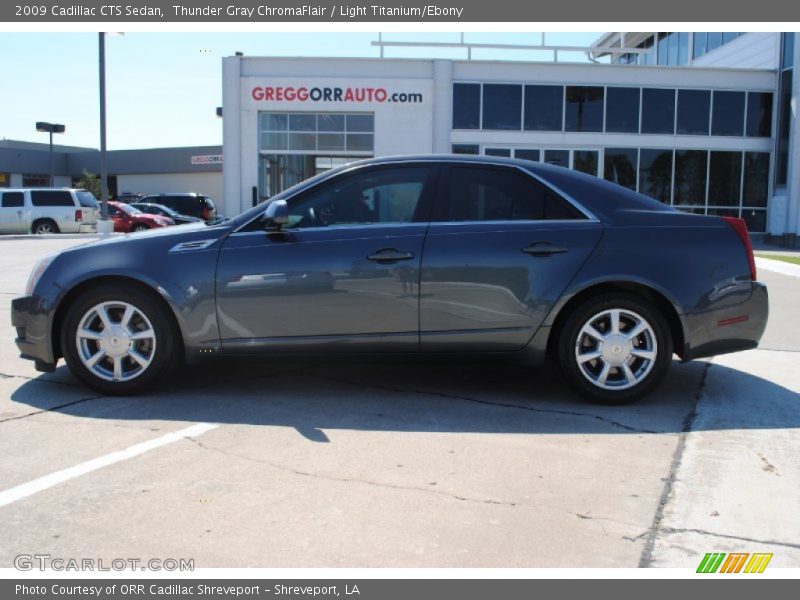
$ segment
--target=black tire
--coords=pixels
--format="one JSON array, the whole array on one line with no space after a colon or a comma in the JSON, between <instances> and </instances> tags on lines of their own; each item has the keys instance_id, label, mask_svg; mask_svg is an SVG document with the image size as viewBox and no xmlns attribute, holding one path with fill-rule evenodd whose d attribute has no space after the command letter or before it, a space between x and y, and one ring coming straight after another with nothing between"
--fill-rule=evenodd
<instances>
[{"instance_id":1,"label":"black tire","mask_svg":"<svg viewBox=\"0 0 800 600\"><path fill-rule=\"evenodd\" d=\"M560 331L558 342L558 361L565 380L577 393L591 401L604 404L624 404L637 400L653 390L667 373L672 359L673 341L666 319L655 305L635 295L623 293L606 293L590 299L576 307L569 315ZM628 367L635 375L634 379L626 379L624 365L610 366L615 359L614 352L626 356L625 344L611 343L591 345L595 337L580 333L586 324L595 323L597 332L604 334L608 332L597 328L606 323L610 324L610 317L595 322L594 317L617 309L623 311L618 331L622 334L633 331L636 316L640 316L649 326L649 330L630 340L630 347L635 351L650 349L655 352L655 358L651 361L630 355ZM609 362L606 355L594 360L584 362L585 368L580 365L576 353L600 352L602 347L607 348ZM599 383L606 363L611 367L605 372L608 378L605 385ZM608 389L616 385L620 389ZM589 379L596 375L596 381ZM630 381L637 381L632 386Z\"/></svg>"},{"instance_id":2,"label":"black tire","mask_svg":"<svg viewBox=\"0 0 800 600\"><path fill-rule=\"evenodd\" d=\"M45 218L36 220L32 225L31 229L32 233L39 235L49 234L54 233L61 233L56 223L51 219Z\"/></svg>"},{"instance_id":3,"label":"black tire","mask_svg":"<svg viewBox=\"0 0 800 600\"><path fill-rule=\"evenodd\" d=\"M136 224L131 228L131 232L140 232L149 230L149 226L142 224Z\"/></svg>"},{"instance_id":4,"label":"black tire","mask_svg":"<svg viewBox=\"0 0 800 600\"><path fill-rule=\"evenodd\" d=\"M81 294L69 307L65 316L60 334L61 351L72 374L83 383L92 389L106 395L128 395L137 394L150 388L170 375L182 362L184 353L181 335L168 310L156 296L134 285L118 283L100 285ZM139 373L124 381L111 381L103 378L88 368L80 358L77 337L77 332L83 318L94 307L104 302L126 303L132 306L149 320L155 339L150 357L150 364ZM134 362L127 363L136 367Z\"/></svg>"}]
</instances>

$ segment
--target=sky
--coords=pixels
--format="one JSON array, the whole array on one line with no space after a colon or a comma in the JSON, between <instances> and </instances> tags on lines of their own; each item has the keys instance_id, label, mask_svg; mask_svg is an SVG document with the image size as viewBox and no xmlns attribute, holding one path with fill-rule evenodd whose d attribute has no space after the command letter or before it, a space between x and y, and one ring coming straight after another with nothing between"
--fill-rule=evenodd
<instances>
[{"instance_id":1,"label":"sky","mask_svg":"<svg viewBox=\"0 0 800 600\"><path fill-rule=\"evenodd\" d=\"M109 150L222 144L222 122L214 112L222 103L221 58L239 51L252 56L294 56L379 57L379 49L370 44L378 38L378 33L133 33L106 36L107 140ZM47 143L48 135L34 131L36 120L66 124L66 133L55 137L54 143L99 148L98 34L94 33L4 33L0 34L0 53L4 82L0 89L0 138ZM536 44L540 42L540 33L465 33L467 42ZM463 49L386 48L385 57L430 58L467 58ZM546 60L552 53L526 51L474 50L472 59ZM547 44L588 45L597 39L601 32L546 33ZM458 42L460 33L422 34L384 33L383 40ZM586 61L582 53L561 54L559 60Z\"/></svg>"}]
</instances>

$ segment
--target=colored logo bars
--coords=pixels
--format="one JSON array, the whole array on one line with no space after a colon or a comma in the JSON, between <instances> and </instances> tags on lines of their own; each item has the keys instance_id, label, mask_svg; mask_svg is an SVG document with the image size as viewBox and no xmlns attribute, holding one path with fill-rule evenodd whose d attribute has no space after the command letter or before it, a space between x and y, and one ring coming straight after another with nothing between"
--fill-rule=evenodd
<instances>
[{"instance_id":1,"label":"colored logo bars","mask_svg":"<svg viewBox=\"0 0 800 600\"><path fill-rule=\"evenodd\" d=\"M773 557L773 553L706 553L695 572L699 573L763 573Z\"/></svg>"}]
</instances>

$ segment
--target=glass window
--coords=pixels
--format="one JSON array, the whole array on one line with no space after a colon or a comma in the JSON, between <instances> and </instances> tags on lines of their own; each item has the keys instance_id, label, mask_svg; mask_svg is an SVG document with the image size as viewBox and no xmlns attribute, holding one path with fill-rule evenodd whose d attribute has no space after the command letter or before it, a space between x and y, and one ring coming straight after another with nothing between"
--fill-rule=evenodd
<instances>
[{"instance_id":1,"label":"glass window","mask_svg":"<svg viewBox=\"0 0 800 600\"><path fill-rule=\"evenodd\" d=\"M452 144L452 154L475 155L479 155L479 146L476 144Z\"/></svg>"},{"instance_id":2,"label":"glass window","mask_svg":"<svg viewBox=\"0 0 800 600\"><path fill-rule=\"evenodd\" d=\"M266 131L288 131L288 115L284 113L260 113L260 129Z\"/></svg>"},{"instance_id":3,"label":"glass window","mask_svg":"<svg viewBox=\"0 0 800 600\"><path fill-rule=\"evenodd\" d=\"M723 32L722 35L722 44L726 44L736 39L739 35L739 33L735 32Z\"/></svg>"},{"instance_id":4,"label":"glass window","mask_svg":"<svg viewBox=\"0 0 800 600\"><path fill-rule=\"evenodd\" d=\"M317 149L331 151L345 151L345 135L342 133L318 133L317 140Z\"/></svg>"},{"instance_id":5,"label":"glass window","mask_svg":"<svg viewBox=\"0 0 800 600\"><path fill-rule=\"evenodd\" d=\"M769 173L770 157L769 153L750 152L746 152L744 160L744 183L742 205L749 206L766 207L768 196Z\"/></svg>"},{"instance_id":6,"label":"glass window","mask_svg":"<svg viewBox=\"0 0 800 600\"><path fill-rule=\"evenodd\" d=\"M749 92L747 102L746 129L746 135L752 137L770 137L771 135L773 100L773 94L766 92Z\"/></svg>"},{"instance_id":7,"label":"glass window","mask_svg":"<svg viewBox=\"0 0 800 600\"><path fill-rule=\"evenodd\" d=\"M516 149L514 154L515 158L537 162L541 161L540 160L540 149Z\"/></svg>"},{"instance_id":8,"label":"glass window","mask_svg":"<svg viewBox=\"0 0 800 600\"><path fill-rule=\"evenodd\" d=\"M370 133L374 132L374 115L370 114L346 114L345 128L348 133L358 132L363 133Z\"/></svg>"},{"instance_id":9,"label":"glass window","mask_svg":"<svg viewBox=\"0 0 800 600\"><path fill-rule=\"evenodd\" d=\"M706 52L710 52L715 49L722 45L722 32L708 32L707 37Z\"/></svg>"},{"instance_id":10,"label":"glass window","mask_svg":"<svg viewBox=\"0 0 800 600\"><path fill-rule=\"evenodd\" d=\"M679 32L672 32L667 36L668 42L668 65L673 66L678 65L679 51Z\"/></svg>"},{"instance_id":11,"label":"glass window","mask_svg":"<svg viewBox=\"0 0 800 600\"><path fill-rule=\"evenodd\" d=\"M745 92L721 91L715 91L713 98L713 109L712 126L711 131L712 135L731 136L743 136Z\"/></svg>"},{"instance_id":12,"label":"glass window","mask_svg":"<svg viewBox=\"0 0 800 600\"><path fill-rule=\"evenodd\" d=\"M348 133L346 136L346 150L349 152L371 152L374 145L374 138L372 134L352 134Z\"/></svg>"},{"instance_id":13,"label":"glass window","mask_svg":"<svg viewBox=\"0 0 800 600\"><path fill-rule=\"evenodd\" d=\"M93 208L98 208L99 206L98 202L94 195L90 192L86 191L79 191L75 193L82 207Z\"/></svg>"},{"instance_id":14,"label":"glass window","mask_svg":"<svg viewBox=\"0 0 800 600\"><path fill-rule=\"evenodd\" d=\"M317 116L317 130L321 132L345 132L345 115L341 114L325 113L319 113ZM353 124L351 118L351 131Z\"/></svg>"},{"instance_id":15,"label":"glass window","mask_svg":"<svg viewBox=\"0 0 800 600\"><path fill-rule=\"evenodd\" d=\"M783 35L783 43L781 67L783 69L794 67L794 54L795 32L785 32Z\"/></svg>"},{"instance_id":16,"label":"glass window","mask_svg":"<svg viewBox=\"0 0 800 600\"><path fill-rule=\"evenodd\" d=\"M0 195L2 198L2 202L1 206L4 208L9 208L24 207L24 196L22 192L6 192L1 194Z\"/></svg>"},{"instance_id":17,"label":"glass window","mask_svg":"<svg viewBox=\"0 0 800 600\"><path fill-rule=\"evenodd\" d=\"M666 204L670 204L671 200L673 156L672 150L654 149L641 149L639 167L639 192L656 199Z\"/></svg>"},{"instance_id":18,"label":"glass window","mask_svg":"<svg viewBox=\"0 0 800 600\"><path fill-rule=\"evenodd\" d=\"M658 55L657 57L658 65L668 65L668 33L658 33L658 46L657 51Z\"/></svg>"},{"instance_id":19,"label":"glass window","mask_svg":"<svg viewBox=\"0 0 800 600\"><path fill-rule=\"evenodd\" d=\"M312 132L316 131L317 121L316 114L290 114L288 122L289 130L296 132Z\"/></svg>"},{"instance_id":20,"label":"glass window","mask_svg":"<svg viewBox=\"0 0 800 600\"><path fill-rule=\"evenodd\" d=\"M288 150L316 150L316 133L290 133L288 136Z\"/></svg>"},{"instance_id":21,"label":"glass window","mask_svg":"<svg viewBox=\"0 0 800 600\"><path fill-rule=\"evenodd\" d=\"M706 189L708 152L704 150L675 150L674 205L705 205L705 197Z\"/></svg>"},{"instance_id":22,"label":"glass window","mask_svg":"<svg viewBox=\"0 0 800 600\"><path fill-rule=\"evenodd\" d=\"M501 169L456 168L451 169L449 186L450 192L447 221L485 221L569 219L580 218L579 213L553 192L519 173Z\"/></svg>"},{"instance_id":23,"label":"glass window","mask_svg":"<svg viewBox=\"0 0 800 600\"><path fill-rule=\"evenodd\" d=\"M260 151L322 151L333 152L356 151L370 153L373 149L374 115L361 113L261 113L259 117L260 131Z\"/></svg>"},{"instance_id":24,"label":"glass window","mask_svg":"<svg viewBox=\"0 0 800 600\"><path fill-rule=\"evenodd\" d=\"M746 210L746 209L742 211L741 217L745 220L749 232L753 232L758 233L766 231L766 210Z\"/></svg>"},{"instance_id":25,"label":"glass window","mask_svg":"<svg viewBox=\"0 0 800 600\"><path fill-rule=\"evenodd\" d=\"M708 135L709 133L711 92L706 90L695 90L679 89L678 93L677 134L692 135Z\"/></svg>"},{"instance_id":26,"label":"glass window","mask_svg":"<svg viewBox=\"0 0 800 600\"><path fill-rule=\"evenodd\" d=\"M706 53L706 44L707 32L695 32L693 35L693 58L698 58Z\"/></svg>"},{"instance_id":27,"label":"glass window","mask_svg":"<svg viewBox=\"0 0 800 600\"><path fill-rule=\"evenodd\" d=\"M284 150L288 149L288 133L270 132L261 132L261 149L264 150L268 149L271 150Z\"/></svg>"},{"instance_id":28,"label":"glass window","mask_svg":"<svg viewBox=\"0 0 800 600\"><path fill-rule=\"evenodd\" d=\"M478 84L472 84L456 83L453 87L453 129L478 129L480 125L480 100L481 86Z\"/></svg>"},{"instance_id":29,"label":"glass window","mask_svg":"<svg viewBox=\"0 0 800 600\"><path fill-rule=\"evenodd\" d=\"M565 130L579 132L602 132L603 120L604 87L566 86Z\"/></svg>"},{"instance_id":30,"label":"glass window","mask_svg":"<svg viewBox=\"0 0 800 600\"><path fill-rule=\"evenodd\" d=\"M429 167L419 166L378 170L343 177L312 191L289 205L289 228L321 227L339 225L412 222L413 218L427 180L431 171Z\"/></svg>"},{"instance_id":31,"label":"glass window","mask_svg":"<svg viewBox=\"0 0 800 600\"><path fill-rule=\"evenodd\" d=\"M710 151L708 206L740 206L740 191L742 171L742 152Z\"/></svg>"},{"instance_id":32,"label":"glass window","mask_svg":"<svg viewBox=\"0 0 800 600\"><path fill-rule=\"evenodd\" d=\"M785 185L787 182L787 177L789 158L789 144L790 130L792 118L792 110L791 106L792 94L793 73L791 69L787 69L782 72L780 78L780 104L779 108L777 152L776 181L777 185Z\"/></svg>"},{"instance_id":33,"label":"glass window","mask_svg":"<svg viewBox=\"0 0 800 600\"><path fill-rule=\"evenodd\" d=\"M33 206L68 207L74 207L75 203L70 192L66 191L44 190L31 191L31 202Z\"/></svg>"},{"instance_id":34,"label":"glass window","mask_svg":"<svg viewBox=\"0 0 800 600\"><path fill-rule=\"evenodd\" d=\"M680 32L678 35L678 65L686 65L688 62L688 58L689 32Z\"/></svg>"},{"instance_id":35,"label":"glass window","mask_svg":"<svg viewBox=\"0 0 800 600\"><path fill-rule=\"evenodd\" d=\"M642 116L641 133L670 134L674 134L675 102L675 89L670 89L644 88L642 91Z\"/></svg>"},{"instance_id":36,"label":"glass window","mask_svg":"<svg viewBox=\"0 0 800 600\"><path fill-rule=\"evenodd\" d=\"M508 148L485 148L484 152L486 156L511 157L511 150Z\"/></svg>"},{"instance_id":37,"label":"glass window","mask_svg":"<svg viewBox=\"0 0 800 600\"><path fill-rule=\"evenodd\" d=\"M522 86L505 84L483 84L482 129L487 130L521 130L522 95Z\"/></svg>"},{"instance_id":38,"label":"glass window","mask_svg":"<svg viewBox=\"0 0 800 600\"><path fill-rule=\"evenodd\" d=\"M639 127L640 89L627 87L608 87L606 93L606 132L638 133Z\"/></svg>"},{"instance_id":39,"label":"glass window","mask_svg":"<svg viewBox=\"0 0 800 600\"><path fill-rule=\"evenodd\" d=\"M569 150L549 149L544 151L544 162L552 165L564 167L569 167Z\"/></svg>"},{"instance_id":40,"label":"glass window","mask_svg":"<svg viewBox=\"0 0 800 600\"><path fill-rule=\"evenodd\" d=\"M45 174L22 174L22 187L42 187L49 186L49 175Z\"/></svg>"},{"instance_id":41,"label":"glass window","mask_svg":"<svg viewBox=\"0 0 800 600\"><path fill-rule=\"evenodd\" d=\"M573 164L572 168L577 171L594 176L598 176L599 160L599 152L595 150L573 150Z\"/></svg>"},{"instance_id":42,"label":"glass window","mask_svg":"<svg viewBox=\"0 0 800 600\"><path fill-rule=\"evenodd\" d=\"M540 85L527 85L525 89L525 103L524 126L525 130L536 131L562 131L564 86Z\"/></svg>"},{"instance_id":43,"label":"glass window","mask_svg":"<svg viewBox=\"0 0 800 600\"><path fill-rule=\"evenodd\" d=\"M637 173L638 165L638 153L636 148L606 148L604 155L604 178L609 181L619 184L632 190L636 190Z\"/></svg>"}]
</instances>

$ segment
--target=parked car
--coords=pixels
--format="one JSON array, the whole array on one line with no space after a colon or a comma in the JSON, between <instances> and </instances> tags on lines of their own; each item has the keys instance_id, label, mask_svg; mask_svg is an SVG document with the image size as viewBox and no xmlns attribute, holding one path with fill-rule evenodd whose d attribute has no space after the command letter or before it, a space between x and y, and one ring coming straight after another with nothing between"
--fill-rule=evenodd
<instances>
[{"instance_id":1,"label":"parked car","mask_svg":"<svg viewBox=\"0 0 800 600\"><path fill-rule=\"evenodd\" d=\"M164 227L175 224L170 218L150 214L146 214L124 203L113 201L108 201L108 208L109 217L113 222L115 232L140 232L155 228Z\"/></svg>"},{"instance_id":2,"label":"parked car","mask_svg":"<svg viewBox=\"0 0 800 600\"><path fill-rule=\"evenodd\" d=\"M140 202L136 202L129 205L144 213L163 216L171 219L176 224L181 224L203 222L203 219L186 215L182 215L175 211L163 205Z\"/></svg>"},{"instance_id":3,"label":"parked car","mask_svg":"<svg viewBox=\"0 0 800 600\"><path fill-rule=\"evenodd\" d=\"M125 191L118 194L115 199L116 201L121 202L128 204L132 204L138 201L143 197L147 195L143 193L129 192Z\"/></svg>"},{"instance_id":4,"label":"parked car","mask_svg":"<svg viewBox=\"0 0 800 600\"><path fill-rule=\"evenodd\" d=\"M94 232L99 214L99 206L94 196L86 190L65 188L1 188L0 193L0 233L34 233L38 234L61 233L75 233Z\"/></svg>"},{"instance_id":5,"label":"parked car","mask_svg":"<svg viewBox=\"0 0 800 600\"><path fill-rule=\"evenodd\" d=\"M768 311L767 289L759 283L746 225L738 218L687 214L614 184L560 167L498 157L420 156L372 159L336 168L291 188L231 220L213 226L191 225L71 248L36 263L25 296L12 301L12 319L22 356L36 361L37 370L52 370L61 356L77 379L104 394L139 393L166 376L184 358L193 362L212 355L334 355L346 353L493 357L537 366L554 357L569 385L588 398L607 403L628 402L651 391L666 374L674 352L683 360L754 348L764 332ZM536 374L531 374L531 391L536 389Z\"/></svg>"},{"instance_id":6,"label":"parked car","mask_svg":"<svg viewBox=\"0 0 800 600\"><path fill-rule=\"evenodd\" d=\"M201 194L193 193L167 193L169 194L148 195L139 199L138 202L163 205L183 215L200 218L207 222L213 222L217 217L217 212L215 202L209 197Z\"/></svg>"}]
</instances>

